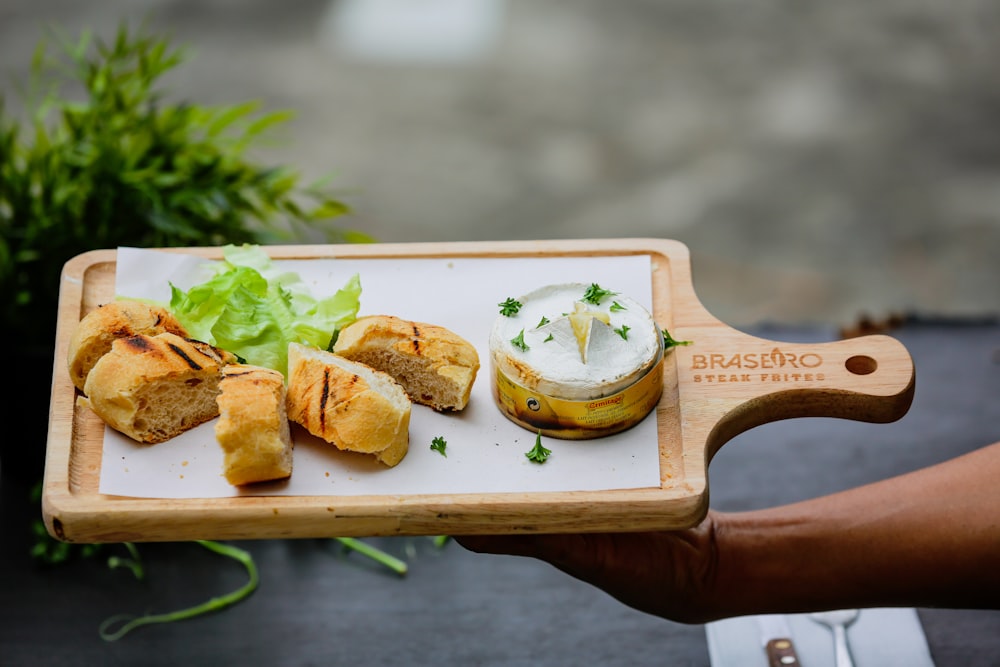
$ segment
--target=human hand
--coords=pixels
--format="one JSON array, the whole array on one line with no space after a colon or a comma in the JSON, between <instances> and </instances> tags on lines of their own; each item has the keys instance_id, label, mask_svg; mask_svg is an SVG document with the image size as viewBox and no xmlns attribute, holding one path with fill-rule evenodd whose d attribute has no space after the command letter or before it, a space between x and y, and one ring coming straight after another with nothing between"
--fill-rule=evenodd
<instances>
[{"instance_id":1,"label":"human hand","mask_svg":"<svg viewBox=\"0 0 1000 667\"><path fill-rule=\"evenodd\" d=\"M727 617L763 613L793 613L828 609L900 606L1000 609L1000 569L995 567L1000 549L1000 484L1000 441L939 464L848 490L777 507L731 513L709 511L704 521L691 529L661 532L454 537L471 551L534 557L600 589L635 609L681 623L702 623Z\"/></svg>"},{"instance_id":2,"label":"human hand","mask_svg":"<svg viewBox=\"0 0 1000 667\"><path fill-rule=\"evenodd\" d=\"M623 603L637 610L682 623L700 623L711 619L715 576L715 517L711 513L702 523L691 529L674 531L627 533L571 534L533 534L490 536L454 536L457 542L473 552L532 557L547 562L569 575L599 588Z\"/></svg>"}]
</instances>

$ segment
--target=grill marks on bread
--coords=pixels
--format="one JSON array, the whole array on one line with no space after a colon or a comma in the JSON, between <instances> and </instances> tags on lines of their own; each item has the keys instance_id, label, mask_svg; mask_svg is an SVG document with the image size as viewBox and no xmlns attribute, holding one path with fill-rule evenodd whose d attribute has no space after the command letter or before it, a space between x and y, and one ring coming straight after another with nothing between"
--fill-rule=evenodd
<instances>
[{"instance_id":1,"label":"grill marks on bread","mask_svg":"<svg viewBox=\"0 0 1000 667\"><path fill-rule=\"evenodd\" d=\"M353 375L348 378L338 378L331 375L330 369L324 367L322 389L319 407L320 430L327 431L326 416L331 408L335 409L337 405L342 405L344 413L350 409L350 398L359 392L367 389L359 375Z\"/></svg>"},{"instance_id":2,"label":"grill marks on bread","mask_svg":"<svg viewBox=\"0 0 1000 667\"><path fill-rule=\"evenodd\" d=\"M423 335L421 325L415 322L411 326L411 337L412 353L416 356L423 356L421 341Z\"/></svg>"},{"instance_id":3,"label":"grill marks on bread","mask_svg":"<svg viewBox=\"0 0 1000 667\"><path fill-rule=\"evenodd\" d=\"M160 354L159 350L149 344L149 338L142 336L130 336L123 339L123 345L138 353ZM166 349L185 362L192 370L202 370L203 366L196 361L177 345L172 343L168 343Z\"/></svg>"},{"instance_id":4,"label":"grill marks on bread","mask_svg":"<svg viewBox=\"0 0 1000 667\"><path fill-rule=\"evenodd\" d=\"M113 341L140 334L155 335L167 332L186 338L189 334L176 318L165 308L134 300L116 300L95 308L84 316L70 339L67 358L68 371L75 387L83 392L88 373L101 357L110 351Z\"/></svg>"},{"instance_id":5,"label":"grill marks on bread","mask_svg":"<svg viewBox=\"0 0 1000 667\"><path fill-rule=\"evenodd\" d=\"M145 354L162 359L165 364L176 366L177 358L191 370L200 371L210 367L219 367L224 364L237 362L237 356L198 340L189 338L183 338L183 343L175 342L176 337L153 337L145 335L135 335L122 338L120 344L137 354Z\"/></svg>"},{"instance_id":6,"label":"grill marks on bread","mask_svg":"<svg viewBox=\"0 0 1000 667\"><path fill-rule=\"evenodd\" d=\"M219 412L216 402L223 366L236 361L236 356L203 342L189 339L168 332L152 336L143 334L116 339L108 352L99 359L88 375L80 401L91 408L111 427L140 442L151 443L163 442L217 416Z\"/></svg>"},{"instance_id":7,"label":"grill marks on bread","mask_svg":"<svg viewBox=\"0 0 1000 667\"><path fill-rule=\"evenodd\" d=\"M289 365L287 407L289 420L301 425L310 433L342 450L374 455L383 464L393 466L401 460L408 450L411 403L402 387L390 376L360 363L308 346L292 343L289 347Z\"/></svg>"},{"instance_id":8,"label":"grill marks on bread","mask_svg":"<svg viewBox=\"0 0 1000 667\"><path fill-rule=\"evenodd\" d=\"M185 360L192 369L197 370L201 370L202 366L197 363L187 355L178 347L174 345L169 345L170 349L176 353L180 357Z\"/></svg>"},{"instance_id":9,"label":"grill marks on bread","mask_svg":"<svg viewBox=\"0 0 1000 667\"><path fill-rule=\"evenodd\" d=\"M362 363L390 375L401 384L413 402L424 404L440 412L463 410L466 406L480 365L477 351L469 342L446 328L436 325L406 320L392 316L376 315L360 318L340 331L334 350L336 354Z\"/></svg>"}]
</instances>

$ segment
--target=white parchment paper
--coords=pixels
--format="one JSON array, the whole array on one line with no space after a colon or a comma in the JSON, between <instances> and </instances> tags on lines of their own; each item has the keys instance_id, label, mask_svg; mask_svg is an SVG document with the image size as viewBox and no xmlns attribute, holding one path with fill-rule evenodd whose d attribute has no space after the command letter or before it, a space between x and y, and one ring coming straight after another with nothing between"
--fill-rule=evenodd
<instances>
[{"instance_id":1,"label":"white parchment paper","mask_svg":"<svg viewBox=\"0 0 1000 667\"><path fill-rule=\"evenodd\" d=\"M654 414L622 434L584 441L543 438L543 444L553 452L544 465L531 462L523 455L533 447L536 435L509 421L494 404L490 384L488 336L503 300L525 294L542 285L567 282L596 283L651 307L651 264L648 256L537 258L347 259L280 260L280 267L298 273L318 298L333 294L357 272L362 286L360 315L385 314L445 326L470 341L478 350L481 366L466 410L446 415L416 404L411 412L409 453L397 467L386 468L367 455L341 452L293 424L294 468L290 480L238 488L228 485L222 473L223 453L214 438L214 420L164 443L144 446L106 427L99 492L114 495L156 498L204 498L246 495L394 495L599 490L656 487L660 485L657 431ZM116 294L169 302L170 282L184 289L205 280L207 260L191 255L120 247L117 256ZM429 448L433 438L445 438L447 457Z\"/></svg>"}]
</instances>

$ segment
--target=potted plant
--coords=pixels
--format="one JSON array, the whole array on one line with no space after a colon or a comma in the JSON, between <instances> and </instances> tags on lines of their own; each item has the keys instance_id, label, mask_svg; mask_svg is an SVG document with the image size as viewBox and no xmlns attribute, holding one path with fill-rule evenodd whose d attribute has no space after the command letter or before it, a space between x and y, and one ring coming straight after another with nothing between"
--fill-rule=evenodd
<instances>
[{"instance_id":1,"label":"potted plant","mask_svg":"<svg viewBox=\"0 0 1000 667\"><path fill-rule=\"evenodd\" d=\"M56 35L59 47L53 55L42 40L33 59L22 122L8 113L0 96L0 305L3 315L2 339L10 398L0 402L6 433L0 453L3 474L39 478L44 460L52 370L55 329L61 269L66 261L83 252L97 248L195 246L247 243L295 242L307 238L324 242L370 242L363 233L342 230L332 224L349 209L321 184L302 186L297 172L287 167L257 166L246 155L265 131L289 119L287 112L261 113L256 102L219 107L167 102L158 87L161 77L184 60L183 50L171 46L167 40L122 26L110 42L84 35L73 41Z\"/></svg>"}]
</instances>

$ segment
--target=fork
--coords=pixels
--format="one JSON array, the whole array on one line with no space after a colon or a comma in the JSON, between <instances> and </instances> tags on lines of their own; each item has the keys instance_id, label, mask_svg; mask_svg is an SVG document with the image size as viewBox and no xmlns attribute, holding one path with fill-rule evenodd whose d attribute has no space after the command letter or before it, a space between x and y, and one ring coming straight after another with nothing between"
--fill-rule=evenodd
<instances>
[{"instance_id":1,"label":"fork","mask_svg":"<svg viewBox=\"0 0 1000 667\"><path fill-rule=\"evenodd\" d=\"M854 667L847 640L846 628L857 619L860 613L858 609L849 609L810 613L809 617L814 621L830 628L834 636L834 643L835 663L836 667Z\"/></svg>"}]
</instances>

